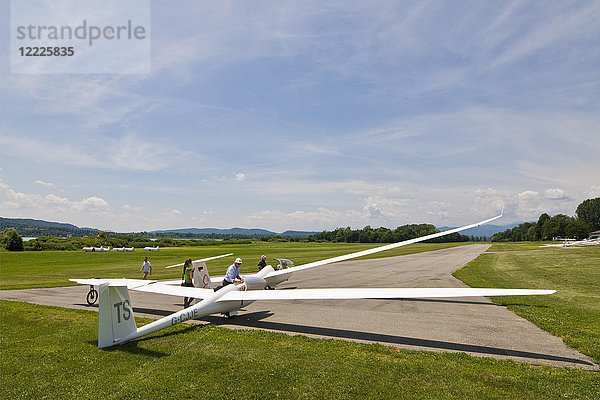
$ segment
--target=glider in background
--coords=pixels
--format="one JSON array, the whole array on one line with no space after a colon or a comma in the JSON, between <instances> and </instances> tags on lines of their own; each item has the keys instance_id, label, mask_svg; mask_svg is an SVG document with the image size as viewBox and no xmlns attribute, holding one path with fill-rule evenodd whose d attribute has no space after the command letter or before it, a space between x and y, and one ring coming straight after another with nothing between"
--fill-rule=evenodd
<instances>
[{"instance_id":1,"label":"glider in background","mask_svg":"<svg viewBox=\"0 0 600 400\"><path fill-rule=\"evenodd\" d=\"M110 251L110 247L106 247L100 246L102 247L83 247L82 250L86 252L106 252Z\"/></svg>"}]
</instances>

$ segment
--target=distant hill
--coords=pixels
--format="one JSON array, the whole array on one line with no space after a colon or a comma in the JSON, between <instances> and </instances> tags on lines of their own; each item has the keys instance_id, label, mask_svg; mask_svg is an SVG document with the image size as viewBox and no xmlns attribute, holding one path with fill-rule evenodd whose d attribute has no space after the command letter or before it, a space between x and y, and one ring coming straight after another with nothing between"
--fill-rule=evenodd
<instances>
[{"instance_id":1,"label":"distant hill","mask_svg":"<svg viewBox=\"0 0 600 400\"><path fill-rule=\"evenodd\" d=\"M0 230L3 230L7 228L15 228L21 236L87 236L99 231L99 230L91 228L81 228L72 224L46 221L42 220L0 217Z\"/></svg>"},{"instance_id":2,"label":"distant hill","mask_svg":"<svg viewBox=\"0 0 600 400\"><path fill-rule=\"evenodd\" d=\"M33 219L9 218L0 217L0 230L8 228L15 228L20 235L25 237L50 236L66 237L67 236L87 236L95 234L101 230L90 228L82 228L72 224L46 221ZM260 229L232 228L228 229L206 228L182 228L184 229L162 230L158 230L146 233L152 236L157 235L164 237L170 234L179 235L205 235L228 236L246 237L259 236L285 236L294 237L311 235L318 232L311 232L295 231L289 230L282 233L276 233L268 230ZM139 235L143 233L137 233L133 235Z\"/></svg>"},{"instance_id":3,"label":"distant hill","mask_svg":"<svg viewBox=\"0 0 600 400\"><path fill-rule=\"evenodd\" d=\"M499 232L503 232L508 229L511 229L521 224L522 222L499 226L497 225L484 225L466 230L459 233L463 235L476 236L482 237L485 236L489 238L493 235ZM456 228L457 227L451 227L443 226L436 229L443 231Z\"/></svg>"}]
</instances>

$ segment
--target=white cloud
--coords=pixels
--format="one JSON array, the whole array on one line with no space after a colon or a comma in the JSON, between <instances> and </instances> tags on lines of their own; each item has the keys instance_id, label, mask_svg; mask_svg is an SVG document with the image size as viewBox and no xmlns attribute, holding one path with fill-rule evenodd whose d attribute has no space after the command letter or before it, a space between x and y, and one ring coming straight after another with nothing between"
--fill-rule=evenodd
<instances>
[{"instance_id":1,"label":"white cloud","mask_svg":"<svg viewBox=\"0 0 600 400\"><path fill-rule=\"evenodd\" d=\"M74 201L67 198L51 194L44 196L37 194L17 192L4 183L0 189L4 192L0 204L0 211L13 213L19 211L34 213L40 215L62 213L66 216L71 212L76 213L105 213L110 211L111 207L104 199L94 196L83 199L79 201Z\"/></svg>"},{"instance_id":2,"label":"white cloud","mask_svg":"<svg viewBox=\"0 0 600 400\"><path fill-rule=\"evenodd\" d=\"M36 180L34 183L38 185L45 186L43 187L51 188L55 186L53 183L45 182L40 180Z\"/></svg>"},{"instance_id":3,"label":"white cloud","mask_svg":"<svg viewBox=\"0 0 600 400\"><path fill-rule=\"evenodd\" d=\"M509 47L505 52L500 53L493 62L493 67L500 67L507 63L514 62L551 48L555 48L558 46L563 46L573 40L585 38L588 33L580 27L592 24L600 17L599 7L597 3L592 2L571 10L563 8L558 5L558 14L541 17L536 21L526 20L527 24L522 27L528 31L522 33L514 45ZM515 29L510 20L506 23L500 24L506 29ZM546 10L538 9L544 15Z\"/></svg>"},{"instance_id":4,"label":"white cloud","mask_svg":"<svg viewBox=\"0 0 600 400\"><path fill-rule=\"evenodd\" d=\"M62 164L79 166L94 167L102 165L99 160L89 155L85 148L80 148L72 143L57 142L23 136L13 136L3 133L0 137L0 143L3 148L3 152L30 161L41 161L58 162Z\"/></svg>"},{"instance_id":5,"label":"white cloud","mask_svg":"<svg viewBox=\"0 0 600 400\"><path fill-rule=\"evenodd\" d=\"M555 188L553 189L549 189L545 190L544 195L546 199L553 200L570 200L569 196L567 194L564 190Z\"/></svg>"},{"instance_id":6,"label":"white cloud","mask_svg":"<svg viewBox=\"0 0 600 400\"><path fill-rule=\"evenodd\" d=\"M50 141L40 138L4 135L0 136L0 143L4 147L4 151L18 157L39 162L50 162L54 164L70 165L80 167L113 170L146 171L159 171L177 164L180 158L190 154L162 141L156 141L146 140L135 134L129 133L117 138L113 138L102 140L91 138L84 138L75 142L67 139ZM36 180L37 184L48 186L53 185Z\"/></svg>"},{"instance_id":7,"label":"white cloud","mask_svg":"<svg viewBox=\"0 0 600 400\"><path fill-rule=\"evenodd\" d=\"M141 212L142 210L142 208L138 206L132 206L128 204L126 204L121 207L121 208L126 211L129 212Z\"/></svg>"},{"instance_id":8,"label":"white cloud","mask_svg":"<svg viewBox=\"0 0 600 400\"><path fill-rule=\"evenodd\" d=\"M550 188L542 191L534 190L527 190L517 193L507 190L496 190L492 189L484 190L477 190L476 195L478 199L478 203L492 201L493 204L505 204L505 217L499 222L507 224L513 222L533 221L538 219L539 215L546 213L553 215L560 213L569 215L573 214L579 202L573 198L565 190L557 188Z\"/></svg>"},{"instance_id":9,"label":"white cloud","mask_svg":"<svg viewBox=\"0 0 600 400\"><path fill-rule=\"evenodd\" d=\"M40 204L39 203L40 196L33 195L29 195L24 193L17 192L5 186L3 188L5 191L2 202L0 203L0 207L6 209L31 209L36 207L36 204Z\"/></svg>"},{"instance_id":10,"label":"white cloud","mask_svg":"<svg viewBox=\"0 0 600 400\"><path fill-rule=\"evenodd\" d=\"M243 173L237 173L235 176L235 180L238 181L242 181L246 180L246 175Z\"/></svg>"},{"instance_id":11,"label":"white cloud","mask_svg":"<svg viewBox=\"0 0 600 400\"><path fill-rule=\"evenodd\" d=\"M129 133L109 144L105 150L109 160L107 167L112 168L139 171L158 171L166 168L175 162L176 158L184 156L188 152L179 152L164 143L147 141L135 134Z\"/></svg>"},{"instance_id":12,"label":"white cloud","mask_svg":"<svg viewBox=\"0 0 600 400\"><path fill-rule=\"evenodd\" d=\"M585 196L587 200L588 199L591 198L595 198L600 197L600 185L591 185Z\"/></svg>"},{"instance_id":13,"label":"white cloud","mask_svg":"<svg viewBox=\"0 0 600 400\"><path fill-rule=\"evenodd\" d=\"M539 192L533 191L526 191L522 192L517 195L520 200L529 201L527 200L535 199L539 198Z\"/></svg>"},{"instance_id":14,"label":"white cloud","mask_svg":"<svg viewBox=\"0 0 600 400\"><path fill-rule=\"evenodd\" d=\"M380 217L398 219L407 219L410 213L409 204L409 200L405 199L390 199L379 196L369 196L365 201L366 203L363 209L365 213L368 217Z\"/></svg>"},{"instance_id":15,"label":"white cloud","mask_svg":"<svg viewBox=\"0 0 600 400\"><path fill-rule=\"evenodd\" d=\"M80 211L87 212L99 212L110 211L110 206L103 198L95 197L91 197L81 200L83 201L72 203L74 207Z\"/></svg>"}]
</instances>

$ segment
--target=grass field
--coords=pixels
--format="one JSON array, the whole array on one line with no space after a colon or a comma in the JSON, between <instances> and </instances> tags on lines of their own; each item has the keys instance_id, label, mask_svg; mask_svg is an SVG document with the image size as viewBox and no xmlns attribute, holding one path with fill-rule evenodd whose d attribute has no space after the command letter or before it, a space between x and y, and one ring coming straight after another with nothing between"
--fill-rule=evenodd
<instances>
[{"instance_id":1,"label":"grass field","mask_svg":"<svg viewBox=\"0 0 600 400\"><path fill-rule=\"evenodd\" d=\"M65 309L2 301L0 305L0 395L1 399L68 398L302 398L353 399L357 398L424 399L544 399L551 398L600 399L600 373L575 369L532 366L511 361L473 357L459 353L438 353L406 351L380 345L370 345L334 340L315 339L261 331L230 330L213 326L178 325L123 346L103 350L97 349L97 316L96 312ZM600 303L599 248L573 249L539 248L521 244L495 244L491 250L455 274L473 286L551 288L559 290L555 295L496 299L599 361ZM90 254L77 252L63 253L2 253L2 287L31 287L30 274L20 274L30 261L46 263L38 278L48 286L63 284L72 273L95 272L84 276L104 276L105 271L116 276L137 277L143 252L135 253L115 267L110 260L95 257L109 256L118 259L119 253ZM334 245L266 244L261 248L236 248L234 252L247 260L257 260L262 252L273 257L276 248L285 248L285 254L276 254L301 263L371 247L367 245ZM225 246L212 249L174 249L157 253L147 253L157 266L179 262L188 257L197 258L230 252ZM397 250L410 253L421 251L425 247L409 246ZM223 272L229 261L219 263L215 273ZM244 265L251 271L255 269L253 261ZM81 258L88 261L84 267L76 264ZM138 326L149 321L138 320Z\"/></svg>"},{"instance_id":2,"label":"grass field","mask_svg":"<svg viewBox=\"0 0 600 400\"><path fill-rule=\"evenodd\" d=\"M600 392L598 374L587 371L530 366L509 361L472 357L462 354L401 351L396 348L334 340L315 339L269 332L232 330L212 326L178 325L138 341L106 350L96 348L97 314L93 312L32 305L12 302L0 302L0 318L3 322L0 344L2 349L0 389L2 399L135 399L140 398L269 399L273 398L298 399L543 399L551 398L597 399ZM149 321L138 320L138 326Z\"/></svg>"}]
</instances>

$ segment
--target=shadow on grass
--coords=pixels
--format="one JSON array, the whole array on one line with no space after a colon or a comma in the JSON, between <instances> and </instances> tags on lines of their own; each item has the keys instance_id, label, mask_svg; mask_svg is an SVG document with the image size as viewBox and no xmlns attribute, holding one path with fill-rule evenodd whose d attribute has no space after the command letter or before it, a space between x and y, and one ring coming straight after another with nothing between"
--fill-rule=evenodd
<instances>
[{"instance_id":1,"label":"shadow on grass","mask_svg":"<svg viewBox=\"0 0 600 400\"><path fill-rule=\"evenodd\" d=\"M161 358L170 354L137 347L138 341L135 341L124 344L98 349L105 352L126 352L132 354L137 354L149 357L157 358ZM97 341L88 341L88 344L95 346L99 345Z\"/></svg>"},{"instance_id":2,"label":"shadow on grass","mask_svg":"<svg viewBox=\"0 0 600 400\"><path fill-rule=\"evenodd\" d=\"M149 357L160 358L171 355L171 354L138 347L138 344L145 342L143 341L152 340L158 338L164 338L189 332L202 327L202 325L197 324L193 324L182 329L170 332L159 334L151 335L131 341L121 345L117 345L100 349L100 350L108 352L126 352L132 354L137 354ZM89 345L97 346L99 341L88 341Z\"/></svg>"},{"instance_id":3,"label":"shadow on grass","mask_svg":"<svg viewBox=\"0 0 600 400\"><path fill-rule=\"evenodd\" d=\"M416 338L342 329L318 327L286 323L262 321L274 314L268 311L263 311L245 314L233 319L226 319L215 316L204 317L200 320L219 326L233 325L243 327L248 327L280 332L322 336L322 337L375 342L386 344L411 346L427 350L436 349L471 353L479 355L500 356L515 358L537 360L546 360L572 364L589 367L596 367L593 363L583 360L546 354L495 347Z\"/></svg>"}]
</instances>

